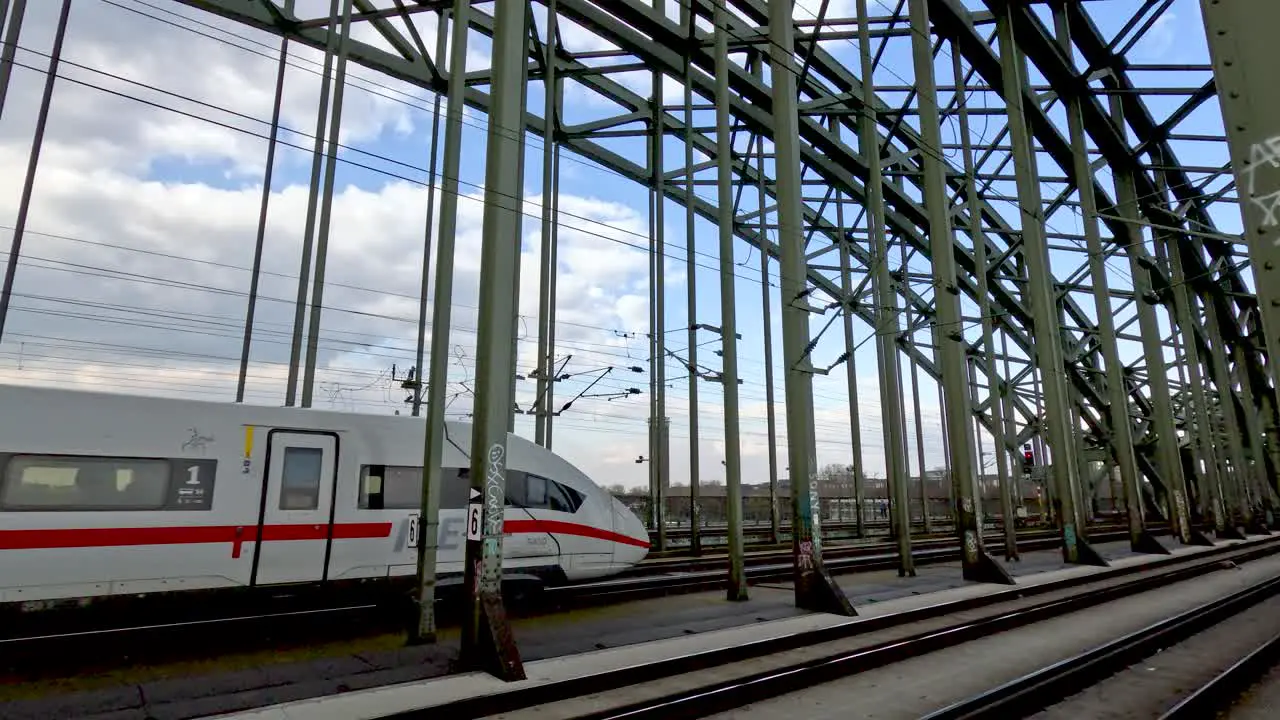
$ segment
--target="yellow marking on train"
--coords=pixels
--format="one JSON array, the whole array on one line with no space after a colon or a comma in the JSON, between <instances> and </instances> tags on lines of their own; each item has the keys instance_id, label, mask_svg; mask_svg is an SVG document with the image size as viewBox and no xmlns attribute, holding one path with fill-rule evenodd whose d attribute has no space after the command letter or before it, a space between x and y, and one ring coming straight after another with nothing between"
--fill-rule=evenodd
<instances>
[{"instance_id":1,"label":"yellow marking on train","mask_svg":"<svg viewBox=\"0 0 1280 720\"><path fill-rule=\"evenodd\" d=\"M246 458L250 458L252 454L254 438L254 426L245 426L244 457Z\"/></svg>"}]
</instances>

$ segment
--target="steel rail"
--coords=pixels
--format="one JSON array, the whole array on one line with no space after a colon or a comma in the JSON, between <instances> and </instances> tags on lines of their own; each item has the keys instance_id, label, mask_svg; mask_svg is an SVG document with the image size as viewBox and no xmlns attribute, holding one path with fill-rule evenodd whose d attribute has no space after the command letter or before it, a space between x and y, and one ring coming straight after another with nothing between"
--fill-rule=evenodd
<instances>
[{"instance_id":1,"label":"steel rail","mask_svg":"<svg viewBox=\"0 0 1280 720\"><path fill-rule=\"evenodd\" d=\"M1277 634L1164 713L1159 720L1189 720L1214 717L1218 711L1226 708L1246 690L1280 662L1280 634Z\"/></svg>"},{"instance_id":2,"label":"steel rail","mask_svg":"<svg viewBox=\"0 0 1280 720\"><path fill-rule=\"evenodd\" d=\"M835 626L716 649L567 680L534 685L485 696L471 697L426 708L387 713L377 718L403 720L440 717L480 718L722 666L986 606L1067 589L1077 589L1069 597L1050 600L1029 607L922 633L911 637L822 658L621 707L578 715L573 720L602 720L606 718L648 718L668 720L706 716L920 654L1192 578L1220 569L1225 560L1241 562L1280 553L1280 536L1242 546L1237 543L1188 556L1167 556L1144 565L1114 568L1034 586L1015 587L986 596L936 604L904 612L847 621ZM1151 573L1110 586L1095 586L1142 573Z\"/></svg>"},{"instance_id":3,"label":"steel rail","mask_svg":"<svg viewBox=\"0 0 1280 720\"><path fill-rule=\"evenodd\" d=\"M1255 584L1235 593L1212 601L1031 673L925 716L924 720L955 720L963 718L1023 718L1040 711L1123 670L1134 663L1163 649L1184 641L1243 610L1280 593L1280 575Z\"/></svg>"}]
</instances>

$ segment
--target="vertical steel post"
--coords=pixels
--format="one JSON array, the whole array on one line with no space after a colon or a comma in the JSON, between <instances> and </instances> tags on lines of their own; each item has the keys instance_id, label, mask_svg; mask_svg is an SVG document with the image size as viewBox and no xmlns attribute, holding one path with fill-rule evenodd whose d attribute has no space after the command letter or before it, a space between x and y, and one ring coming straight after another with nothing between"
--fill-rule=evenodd
<instances>
[{"instance_id":1,"label":"vertical steel post","mask_svg":"<svg viewBox=\"0 0 1280 720\"><path fill-rule=\"evenodd\" d=\"M547 321L548 331L548 356L554 366L556 342L556 321L558 266L558 212L559 200L561 148L557 142L553 155L552 195L551 199L550 246L551 257L550 262L552 270L548 287L548 296L549 300ZM544 403L548 413L545 418L546 427L545 436L545 447L550 450L553 445L553 435L555 414L553 400L555 393L555 379L551 378L545 392ZM557 90L557 102L559 103L559 90Z\"/></svg>"},{"instance_id":2,"label":"vertical steel post","mask_svg":"<svg viewBox=\"0 0 1280 720\"><path fill-rule=\"evenodd\" d=\"M757 145L758 202L759 208L759 235L761 242L761 269L762 317L765 375L767 439L768 447L771 542L775 544L781 542L778 496L776 417L774 393L771 305L769 274L769 255L766 249L768 236L766 181L763 142L762 137ZM763 78L764 58L763 54L757 58L756 69L757 78Z\"/></svg>"},{"instance_id":3,"label":"vertical steel post","mask_svg":"<svg viewBox=\"0 0 1280 720\"><path fill-rule=\"evenodd\" d=\"M329 18L317 112L317 118L313 149L307 209L303 237L294 316L286 391L285 405L292 407L296 401L298 378L302 355L302 348L315 233L316 217L320 188L322 167L326 158L324 150L329 108L331 77L333 62L339 40L335 26L338 22L339 0L330 0Z\"/></svg>"},{"instance_id":4,"label":"vertical steel post","mask_svg":"<svg viewBox=\"0 0 1280 720\"><path fill-rule=\"evenodd\" d=\"M695 260L696 243L695 232L693 145L694 130L692 108L692 60L690 52L686 52L684 59L683 121L685 126L684 143L685 173L685 214L688 362L690 367L689 378L689 483L691 546L694 555L701 553L699 423L696 299L697 271ZM689 3L680 3L681 21L689 38L694 36L694 17ZM717 118L721 110L718 93L716 97ZM718 43L721 30L717 22L715 32ZM718 2L714 12L721 11ZM726 404L728 387L726 378Z\"/></svg>"},{"instance_id":5,"label":"vertical steel post","mask_svg":"<svg viewBox=\"0 0 1280 720\"><path fill-rule=\"evenodd\" d=\"M1251 384L1245 372L1244 348L1238 344L1231 348L1239 375L1239 399L1242 406L1245 432L1241 434L1249 453L1248 464L1243 469L1254 492L1253 519L1252 531L1265 533L1267 529L1266 512L1271 506L1270 493L1262 444L1264 436L1259 417L1259 409L1254 400Z\"/></svg>"},{"instance_id":6,"label":"vertical steel post","mask_svg":"<svg viewBox=\"0 0 1280 720\"><path fill-rule=\"evenodd\" d=\"M1232 3L1219 0L1201 0L1206 32L1241 209L1244 230L1241 238L1248 248L1254 274L1261 328L1273 389L1280 389L1280 203L1280 97L1274 77L1275 28L1280 26L1280 5L1273 3ZM1275 407L1275 391L1258 400L1265 407Z\"/></svg>"},{"instance_id":7,"label":"vertical steel post","mask_svg":"<svg viewBox=\"0 0 1280 720\"><path fill-rule=\"evenodd\" d=\"M1234 386L1222 347L1223 341L1217 316L1213 306L1206 301L1205 328L1209 341L1209 365L1218 394L1220 419L1223 424L1227 457L1231 464L1231 474L1228 480L1232 487L1235 503L1229 514L1233 521L1237 521L1243 526L1235 528L1242 536L1245 529L1253 525L1254 513L1250 500L1248 476L1249 472L1240 440L1242 434L1236 409Z\"/></svg>"},{"instance_id":8,"label":"vertical steel post","mask_svg":"<svg viewBox=\"0 0 1280 720\"><path fill-rule=\"evenodd\" d=\"M1089 160L1081 100L1077 92L1062 93L1067 112L1076 186L1079 190L1088 261L1098 325L1098 338L1105 368L1110 430L1109 444L1119 470L1127 512L1129 538L1132 551L1160 554L1169 553L1146 529L1140 497L1139 474L1134 448L1133 428L1128 409L1128 389L1119 355L1108 281L1106 261L1099 228L1097 206L1094 190L1094 174ZM1053 9L1057 39L1062 48L1069 52L1072 46L1066 6L1058 4Z\"/></svg>"},{"instance_id":9,"label":"vertical steel post","mask_svg":"<svg viewBox=\"0 0 1280 720\"><path fill-rule=\"evenodd\" d=\"M1074 461L1075 448L1070 427L1069 397L1066 388L1057 302L1044 228L1044 219L1037 178L1032 162L1034 150L1023 110L1023 102L1028 83L1023 71L1020 51L1016 44L1010 9L1006 7L997 17L1002 73L1021 215L1021 227L1036 341L1036 362L1043 379L1046 405L1046 428L1053 457L1050 469L1053 475L1063 543L1064 562L1097 565L1107 564L1086 541L1077 506L1079 480Z\"/></svg>"},{"instance_id":10,"label":"vertical steel post","mask_svg":"<svg viewBox=\"0 0 1280 720\"><path fill-rule=\"evenodd\" d=\"M287 65L289 40L287 36L281 39L280 58L278 64L271 123L264 173L249 292L236 393L236 402L241 404L244 400L261 270L261 264L264 247L268 208L272 185L285 73ZM292 16L294 0L285 0L284 13Z\"/></svg>"},{"instance_id":11,"label":"vertical steel post","mask_svg":"<svg viewBox=\"0 0 1280 720\"><path fill-rule=\"evenodd\" d=\"M26 9L26 0L14 0L6 23L4 7L0 4L0 30L4 30L4 43L0 51L0 117L3 117L3 111L17 48L19 42ZM0 1L7 4L7 0Z\"/></svg>"},{"instance_id":12,"label":"vertical steel post","mask_svg":"<svg viewBox=\"0 0 1280 720\"><path fill-rule=\"evenodd\" d=\"M669 419L666 415L665 390L666 347L665 342L665 205L664 148L665 136L663 98L663 73L654 70L651 103L653 115L653 126L650 140L651 204L651 333L653 345L651 374L654 388L653 410L650 420L651 453L650 457L652 512L657 533L657 550L666 550L666 496L669 477ZM665 0L653 0L654 9L660 14L665 13Z\"/></svg>"},{"instance_id":13,"label":"vertical steel post","mask_svg":"<svg viewBox=\"0 0 1280 720\"><path fill-rule=\"evenodd\" d=\"M505 680L525 679L523 665L507 620L501 595L504 509L506 489L508 428L513 400L511 378L516 371L511 320L517 310L522 208L519 204L524 125L524 91L527 48L526 15L529 5L523 0L498 0L494 6L492 89L486 152L486 167L478 319L474 423L471 444L471 482L468 517L481 516L481 534L468 527L464 586L468 589L460 656L464 668L484 669Z\"/></svg>"},{"instance_id":14,"label":"vertical steel post","mask_svg":"<svg viewBox=\"0 0 1280 720\"><path fill-rule=\"evenodd\" d=\"M973 245L973 249L984 351L982 359L988 381L992 420L991 427L997 469L1006 561L1019 559L1016 532L1016 522L1013 498L1011 491L1008 443L1005 432L1005 418L1000 376L995 361L994 336L994 319L991 307L989 288L990 267L987 256L986 237L982 227L981 199L978 192L966 96L967 91L959 53L953 53L953 68L966 186L966 203L970 221L968 231Z\"/></svg>"},{"instance_id":15,"label":"vertical steel post","mask_svg":"<svg viewBox=\"0 0 1280 720\"><path fill-rule=\"evenodd\" d=\"M1191 526L1186 497L1186 484L1178 448L1166 367L1154 305L1158 300L1152 287L1148 267L1152 262L1147 254L1143 236L1138 224L1140 210L1131 167L1112 166L1116 189L1116 208L1120 216L1125 218L1126 235L1122 240L1129 260L1150 391L1157 450L1157 466L1169 497L1171 527L1182 542L1202 544L1210 542ZM1124 128L1123 106L1118 97L1113 96L1110 101L1111 114L1118 126Z\"/></svg>"},{"instance_id":16,"label":"vertical steel post","mask_svg":"<svg viewBox=\"0 0 1280 720\"><path fill-rule=\"evenodd\" d=\"M549 349L550 337L552 331L554 298L551 293L551 278L557 271L554 261L551 207L554 195L558 194L558 185L553 182L554 158L556 143L555 133L558 90L555 67L558 23L557 0L547 0L547 37L544 47L544 64L546 68L543 81L544 101L544 143L542 159L541 256L539 302L539 337L536 399L533 406L535 425L535 443L547 448L552 407L548 395L554 380L552 376L555 371L554 351Z\"/></svg>"},{"instance_id":17,"label":"vertical steel post","mask_svg":"<svg viewBox=\"0 0 1280 720\"><path fill-rule=\"evenodd\" d=\"M922 507L922 526L925 533L933 533L932 520L929 509L928 485L923 433L922 407L920 401L919 367L917 363L908 356L906 360L909 371L909 382L911 390L915 441ZM905 315L904 319L907 330L905 337L912 349L917 349L913 327L912 304L910 297L910 271L907 248L905 240L898 243L901 263L900 268L902 276L900 286L902 290ZM909 475L909 463L906 457L906 426L904 418L900 423L904 441L904 474ZM900 374L896 342L893 347L894 369ZM900 379L897 383L900 401L905 408L905 400ZM887 270L888 260L886 247L886 257L884 261ZM902 415L901 409L896 409L895 414Z\"/></svg>"},{"instance_id":18,"label":"vertical steel post","mask_svg":"<svg viewBox=\"0 0 1280 720\"><path fill-rule=\"evenodd\" d=\"M896 338L899 329L897 299L894 293L889 266L889 249L886 241L882 168L875 105L876 101L866 0L858 0L857 7L862 89L862 104L859 131L859 148L868 165L867 199L866 203L872 262L872 290L875 302L875 330L879 375L887 481L892 499L890 510L894 513L898 554L898 571L900 576L915 576L911 543L909 498L907 492L907 460L901 404L901 383Z\"/></svg>"},{"instance_id":19,"label":"vertical steel post","mask_svg":"<svg viewBox=\"0 0 1280 720\"><path fill-rule=\"evenodd\" d=\"M58 19L40 105L38 113L18 210L6 264L3 288L0 292L0 340L2 340L11 298L22 243L31 203L35 179L51 106L52 96L61 58L71 6L71 0L63 0ZM14 35L16 39L21 17L15 8Z\"/></svg>"},{"instance_id":20,"label":"vertical steel post","mask_svg":"<svg viewBox=\"0 0 1280 720\"><path fill-rule=\"evenodd\" d=\"M429 375L427 386L427 419L424 437L423 483L420 509L420 550L418 555L419 609L418 623L410 637L414 642L435 642L436 626L434 613L440 489L443 481L442 459L444 446L447 441L445 421L454 264L465 87L465 68L471 0L454 0L448 66L444 145L437 254L432 312L432 333ZM445 22L443 10L439 21L442 28Z\"/></svg>"},{"instance_id":21,"label":"vertical steel post","mask_svg":"<svg viewBox=\"0 0 1280 720\"><path fill-rule=\"evenodd\" d=\"M927 208L936 310L935 336L942 377L944 426L947 430L949 465L956 505L955 529L962 543L962 566L965 579L1008 584L1014 583L1006 569L992 558L985 549L975 497L973 436L969 429L971 418L963 329L956 273L954 240L950 223L943 157L927 0L910 0L910 12L915 80L918 96L924 188L924 204Z\"/></svg>"},{"instance_id":22,"label":"vertical steel post","mask_svg":"<svg viewBox=\"0 0 1280 720\"><path fill-rule=\"evenodd\" d=\"M1213 425L1210 419L1200 354L1197 342L1193 317L1194 297L1186 281L1179 254L1174 246L1169 253L1170 277L1173 287L1174 308L1181 331L1194 409L1186 414L1189 425L1188 439L1198 451L1203 467L1197 468L1202 479L1200 504L1212 521L1215 533L1219 538L1239 535L1232 523L1226 523L1225 509L1217 445L1212 439Z\"/></svg>"},{"instance_id":23,"label":"vertical steel post","mask_svg":"<svg viewBox=\"0 0 1280 720\"><path fill-rule=\"evenodd\" d=\"M717 123L718 213L721 319L723 358L722 376L723 380L726 478L726 508L728 527L729 566L727 596L730 601L747 600L748 593L744 564L742 525L741 468L739 418L734 256L732 141L730 133L730 109L727 11L722 0L716 0L714 8L716 85L715 96ZM692 196L691 143L686 156L690 180L688 193ZM686 110L691 99L686 75ZM691 131L691 118L686 111L686 128ZM691 231L688 240L692 248L693 237Z\"/></svg>"},{"instance_id":24,"label":"vertical steel post","mask_svg":"<svg viewBox=\"0 0 1280 720\"><path fill-rule=\"evenodd\" d=\"M412 405L412 416L420 417L423 394L426 388L425 347L432 244L432 228L434 221L437 178L437 161L439 141L439 127L441 103L441 93L434 92L427 186L427 202L423 249L423 264L421 276L419 310L415 358L415 386ZM445 57L447 34L445 23L438 22L435 58L439 61Z\"/></svg>"},{"instance_id":25,"label":"vertical steel post","mask_svg":"<svg viewBox=\"0 0 1280 720\"><path fill-rule=\"evenodd\" d=\"M344 4L336 64L332 112L329 129L328 157L326 166L317 233L314 276L311 297L305 362L303 370L303 381L301 403L303 407L311 407L314 387L323 302L324 287L333 202L333 195L338 159L348 48L350 39L352 0L345 0Z\"/></svg>"},{"instance_id":26,"label":"vertical steel post","mask_svg":"<svg viewBox=\"0 0 1280 720\"><path fill-rule=\"evenodd\" d=\"M863 468L860 415L858 397L856 363L856 352L854 344L853 315L856 305L856 299L853 295L852 274L849 247L852 243L851 230L846 234L844 219L844 195L837 190L836 199L837 229L840 234L839 245L842 300L840 311L843 317L846 374L850 425L850 437L852 456L852 476L855 493L855 503L860 495L859 489ZM856 519L856 531L859 538L865 535L863 517L858 513Z\"/></svg>"},{"instance_id":27,"label":"vertical steel post","mask_svg":"<svg viewBox=\"0 0 1280 720\"><path fill-rule=\"evenodd\" d=\"M781 295L789 469L792 508L792 542L795 572L795 596L797 607L854 616L854 608L822 563L820 519L812 387L812 366L806 352L809 341L809 311L800 306L807 288L807 264L804 243L804 225L800 163L797 70L794 60L794 29L791 0L780 0L769 4L770 74L778 208Z\"/></svg>"}]
</instances>

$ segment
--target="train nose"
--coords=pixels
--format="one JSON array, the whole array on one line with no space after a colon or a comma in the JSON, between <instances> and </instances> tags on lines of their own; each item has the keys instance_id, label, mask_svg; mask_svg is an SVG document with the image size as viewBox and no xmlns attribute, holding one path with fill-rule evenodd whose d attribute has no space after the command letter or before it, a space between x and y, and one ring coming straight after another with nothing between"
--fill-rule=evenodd
<instances>
[{"instance_id":1,"label":"train nose","mask_svg":"<svg viewBox=\"0 0 1280 720\"><path fill-rule=\"evenodd\" d=\"M613 509L615 532L623 536L627 540L615 543L615 563L622 565L634 565L643 560L648 554L650 543L649 533L640 518L615 497L613 501Z\"/></svg>"}]
</instances>

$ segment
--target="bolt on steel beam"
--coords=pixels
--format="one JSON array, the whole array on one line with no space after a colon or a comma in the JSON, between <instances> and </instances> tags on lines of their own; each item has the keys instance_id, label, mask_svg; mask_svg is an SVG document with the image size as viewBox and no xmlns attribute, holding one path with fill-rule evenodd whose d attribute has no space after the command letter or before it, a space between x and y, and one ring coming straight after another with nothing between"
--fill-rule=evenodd
<instances>
[{"instance_id":1,"label":"bolt on steel beam","mask_svg":"<svg viewBox=\"0 0 1280 720\"><path fill-rule=\"evenodd\" d=\"M468 532L464 585L467 589L467 612L464 618L460 660L463 667L485 670L505 680L524 679L524 669L502 601L502 563L508 429L513 403L511 379L515 372L511 319L516 313L521 240L520 171L524 146L522 142L528 6L523 0L500 0L495 5L492 70L493 102L488 127L481 257L476 362L475 410L471 445L470 492L467 517L480 516L481 533Z\"/></svg>"},{"instance_id":2,"label":"bolt on steel beam","mask_svg":"<svg viewBox=\"0 0 1280 720\"><path fill-rule=\"evenodd\" d=\"M801 197L800 147L797 76L793 54L794 36L791 0L779 0L769 5L769 27L772 107L777 185L782 319L790 490L792 502L792 540L795 574L795 599L798 607L850 616L856 614L851 603L823 565L812 387L812 367L805 353L809 343L808 310L798 305L807 293L807 265L803 243L804 219Z\"/></svg>"},{"instance_id":3,"label":"bolt on steel beam","mask_svg":"<svg viewBox=\"0 0 1280 720\"><path fill-rule=\"evenodd\" d=\"M962 544L962 571L966 580L1014 584L1006 569L989 555L985 547L976 495L977 483L970 410L968 372L956 274L955 251L946 192L945 169L940 149L941 137L931 38L932 31L927 0L910 0L913 58L918 96L924 183L924 204L928 212L928 233L931 252L936 313L934 329L944 394L943 411L950 471L955 498L955 528Z\"/></svg>"}]
</instances>

